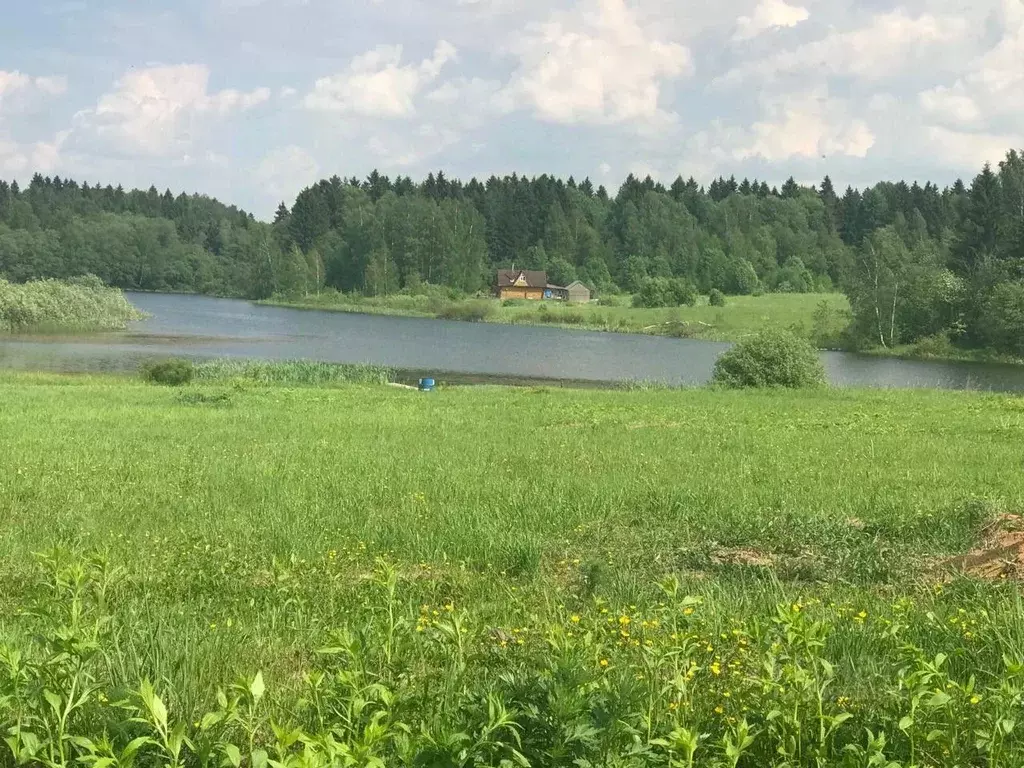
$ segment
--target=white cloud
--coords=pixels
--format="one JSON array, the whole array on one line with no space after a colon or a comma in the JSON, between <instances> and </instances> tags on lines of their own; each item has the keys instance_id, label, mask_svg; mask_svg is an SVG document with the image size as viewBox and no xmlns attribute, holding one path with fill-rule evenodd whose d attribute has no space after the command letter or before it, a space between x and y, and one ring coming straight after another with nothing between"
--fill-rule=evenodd
<instances>
[{"instance_id":1,"label":"white cloud","mask_svg":"<svg viewBox=\"0 0 1024 768\"><path fill-rule=\"evenodd\" d=\"M103 95L95 107L78 113L75 117L76 128L129 146L146 153L161 155L188 148L209 119L225 117L235 112L248 110L270 99L270 91L265 88L244 92L230 89L212 93L208 91L209 69L202 64L152 67L128 72L115 85L114 90Z\"/></svg>"},{"instance_id":2,"label":"white cloud","mask_svg":"<svg viewBox=\"0 0 1024 768\"><path fill-rule=\"evenodd\" d=\"M402 46L381 46L354 58L346 71L316 81L313 91L306 96L304 103L310 109L367 116L397 118L409 116L415 112L415 98L426 85L436 80L445 64L456 58L457 50L443 39L437 45L432 56L416 65L402 65Z\"/></svg>"},{"instance_id":3,"label":"white cloud","mask_svg":"<svg viewBox=\"0 0 1024 768\"><path fill-rule=\"evenodd\" d=\"M623 0L582 0L572 13L553 13L546 22L529 26L527 33L510 47L519 60L519 67L505 94L513 106L530 106L540 119L561 123L664 122L672 118L661 106L662 83L693 73L693 64L689 49L677 43L663 40L641 25L638 11Z\"/></svg>"},{"instance_id":4,"label":"white cloud","mask_svg":"<svg viewBox=\"0 0 1024 768\"><path fill-rule=\"evenodd\" d=\"M1001 11L1001 37L993 47L983 52L967 65L965 75L949 86L937 86L919 93L919 103L931 119L961 127L982 127L995 117L1012 117L1016 121L1024 110L1024 4L1018 0L1003 0Z\"/></svg>"},{"instance_id":5,"label":"white cloud","mask_svg":"<svg viewBox=\"0 0 1024 768\"><path fill-rule=\"evenodd\" d=\"M928 13L913 17L901 8L891 12L873 16L868 24L858 28L843 31L835 30L823 38L773 55L736 66L715 82L720 85L737 85L750 80L771 80L783 75L791 74L814 78L831 75L852 76L868 80L886 79L906 74L910 64L916 61L941 68L944 54L973 34L969 20L963 16L938 16Z\"/></svg>"},{"instance_id":6,"label":"white cloud","mask_svg":"<svg viewBox=\"0 0 1024 768\"><path fill-rule=\"evenodd\" d=\"M264 193L275 201L285 200L290 203L303 188L315 181L320 171L318 163L310 153L298 146L291 145L272 150L261 160L254 173L255 178Z\"/></svg>"},{"instance_id":7,"label":"white cloud","mask_svg":"<svg viewBox=\"0 0 1024 768\"><path fill-rule=\"evenodd\" d=\"M45 96L59 96L67 91L67 79L62 76L54 76L32 77L18 71L8 71L0 70L0 107L6 98L16 94L23 95L30 95L34 93L39 93Z\"/></svg>"},{"instance_id":8,"label":"white cloud","mask_svg":"<svg viewBox=\"0 0 1024 768\"><path fill-rule=\"evenodd\" d=\"M25 178L34 173L49 173L56 169L60 160L60 149L66 138L67 133L61 133L51 142L36 142L32 144L24 145L0 137L0 176L4 176Z\"/></svg>"},{"instance_id":9,"label":"white cloud","mask_svg":"<svg viewBox=\"0 0 1024 768\"><path fill-rule=\"evenodd\" d=\"M377 133L368 139L368 148L385 167L407 168L425 161L459 142L461 133L448 127L427 123L419 126L410 133Z\"/></svg>"},{"instance_id":10,"label":"white cloud","mask_svg":"<svg viewBox=\"0 0 1024 768\"><path fill-rule=\"evenodd\" d=\"M63 76L48 76L46 77L37 77L34 82L36 87L45 94L53 96L63 95L67 91L68 85L67 78Z\"/></svg>"},{"instance_id":11,"label":"white cloud","mask_svg":"<svg viewBox=\"0 0 1024 768\"><path fill-rule=\"evenodd\" d=\"M929 159L939 159L947 167L966 169L975 174L985 162L995 164L1004 159L1008 150L1024 142L1024 132L1013 135L999 135L985 132L975 133L962 132L941 127L930 126L922 130L921 140L915 143L922 150L920 154Z\"/></svg>"},{"instance_id":12,"label":"white cloud","mask_svg":"<svg viewBox=\"0 0 1024 768\"><path fill-rule=\"evenodd\" d=\"M18 142L8 134L5 126L0 126L0 175L25 178L35 172L50 173L57 167L60 159L60 150L67 137L67 132L60 133L51 141ZM22 108L36 96L50 97L62 94L66 89L66 80L62 77L33 77L17 71L11 72L0 70L0 122L8 115L21 116Z\"/></svg>"},{"instance_id":13,"label":"white cloud","mask_svg":"<svg viewBox=\"0 0 1024 768\"><path fill-rule=\"evenodd\" d=\"M0 101L7 94L27 88L32 83L31 78L17 71L11 72L0 70Z\"/></svg>"},{"instance_id":14,"label":"white cloud","mask_svg":"<svg viewBox=\"0 0 1024 768\"><path fill-rule=\"evenodd\" d=\"M810 13L805 7L790 5L783 0L760 0L750 16L742 16L737 19L737 28L733 37L733 41L745 41L753 38L770 29L794 27L810 18Z\"/></svg>"},{"instance_id":15,"label":"white cloud","mask_svg":"<svg viewBox=\"0 0 1024 768\"><path fill-rule=\"evenodd\" d=\"M846 104L840 100L830 99L821 90L783 96L765 101L765 117L738 135L731 154L734 159L762 158L770 162L784 161L794 157L805 158L840 155L864 158L875 143L875 135L864 120L852 116Z\"/></svg>"}]
</instances>

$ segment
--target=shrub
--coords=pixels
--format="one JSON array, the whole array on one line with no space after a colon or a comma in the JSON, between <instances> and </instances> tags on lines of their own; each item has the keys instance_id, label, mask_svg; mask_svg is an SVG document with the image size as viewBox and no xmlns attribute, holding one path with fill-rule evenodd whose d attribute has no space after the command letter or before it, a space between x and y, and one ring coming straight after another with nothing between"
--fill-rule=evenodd
<instances>
[{"instance_id":1,"label":"shrub","mask_svg":"<svg viewBox=\"0 0 1024 768\"><path fill-rule=\"evenodd\" d=\"M796 388L822 386L825 382L824 369L816 351L810 343L786 331L776 330L766 330L737 344L720 357L714 367L713 382L731 388L760 387L781 387Z\"/></svg>"},{"instance_id":2,"label":"shrub","mask_svg":"<svg viewBox=\"0 0 1024 768\"><path fill-rule=\"evenodd\" d=\"M180 359L171 359L144 364L142 368L142 375L145 380L151 383L169 386L182 386L191 382L195 374L195 368L191 361Z\"/></svg>"},{"instance_id":3,"label":"shrub","mask_svg":"<svg viewBox=\"0 0 1024 768\"><path fill-rule=\"evenodd\" d=\"M642 281L639 291L633 298L633 306L646 308L665 307L673 307L685 305L692 306L697 302L697 290L688 280L681 278L647 278Z\"/></svg>"},{"instance_id":4,"label":"shrub","mask_svg":"<svg viewBox=\"0 0 1024 768\"><path fill-rule=\"evenodd\" d=\"M912 352L914 356L925 358L947 358L954 355L955 349L947 333L940 332L920 339L914 344Z\"/></svg>"},{"instance_id":5,"label":"shrub","mask_svg":"<svg viewBox=\"0 0 1024 768\"><path fill-rule=\"evenodd\" d=\"M720 307L724 307L726 304L725 296L722 291L715 289L711 289L709 296L709 302L711 306Z\"/></svg>"},{"instance_id":6,"label":"shrub","mask_svg":"<svg viewBox=\"0 0 1024 768\"><path fill-rule=\"evenodd\" d=\"M488 319L494 313L494 305L489 300L476 300L474 301L460 302L448 304L438 313L438 317L443 319L478 322Z\"/></svg>"},{"instance_id":7,"label":"shrub","mask_svg":"<svg viewBox=\"0 0 1024 768\"><path fill-rule=\"evenodd\" d=\"M538 310L537 317L538 321L544 323L574 325L580 325L586 323L586 316L580 312L564 308L555 309L545 304L541 304Z\"/></svg>"}]
</instances>

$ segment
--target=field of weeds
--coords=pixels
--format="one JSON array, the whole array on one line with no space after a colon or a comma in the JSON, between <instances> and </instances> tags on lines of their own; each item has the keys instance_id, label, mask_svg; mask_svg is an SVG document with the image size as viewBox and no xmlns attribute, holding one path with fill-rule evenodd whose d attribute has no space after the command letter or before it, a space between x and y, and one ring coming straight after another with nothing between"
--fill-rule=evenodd
<instances>
[{"instance_id":1,"label":"field of weeds","mask_svg":"<svg viewBox=\"0 0 1024 768\"><path fill-rule=\"evenodd\" d=\"M0 388L0 764L231 766L831 766L1020 765L1024 760L1024 621L1017 579L1024 400L1010 396L924 392L577 391L481 388L419 393L372 385L291 389L257 377L239 387L200 383L179 390L105 378L3 374Z\"/></svg>"}]
</instances>

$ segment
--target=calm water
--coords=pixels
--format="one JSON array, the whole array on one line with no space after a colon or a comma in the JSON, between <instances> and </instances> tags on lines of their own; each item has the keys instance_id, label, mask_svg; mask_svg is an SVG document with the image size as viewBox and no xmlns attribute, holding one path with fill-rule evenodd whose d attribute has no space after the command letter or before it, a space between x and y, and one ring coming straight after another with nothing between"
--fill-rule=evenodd
<instances>
[{"instance_id":1,"label":"calm water","mask_svg":"<svg viewBox=\"0 0 1024 768\"><path fill-rule=\"evenodd\" d=\"M728 344L645 336L312 311L257 306L244 301L188 296L129 294L130 301L152 316L134 325L128 333L78 337L0 339L0 366L67 371L129 369L141 360L167 354L197 358L236 357L271 359L314 359L335 362L377 363L404 369L495 376L599 381L655 380L679 384L699 384L708 381L715 360ZM963 388L1024 391L1024 367L892 360L841 353L822 353L830 381L843 386Z\"/></svg>"}]
</instances>

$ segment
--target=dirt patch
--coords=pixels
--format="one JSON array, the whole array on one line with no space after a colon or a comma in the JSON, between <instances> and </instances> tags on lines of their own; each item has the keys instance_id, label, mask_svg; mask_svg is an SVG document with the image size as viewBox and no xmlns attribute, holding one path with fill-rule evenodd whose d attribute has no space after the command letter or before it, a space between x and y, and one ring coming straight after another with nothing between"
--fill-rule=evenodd
<instances>
[{"instance_id":1,"label":"dirt patch","mask_svg":"<svg viewBox=\"0 0 1024 768\"><path fill-rule=\"evenodd\" d=\"M734 549L719 548L712 552L710 558L712 563L716 565L739 565L757 567L772 567L775 563L775 555L754 549L746 549L742 548Z\"/></svg>"},{"instance_id":2,"label":"dirt patch","mask_svg":"<svg viewBox=\"0 0 1024 768\"><path fill-rule=\"evenodd\" d=\"M956 570L977 578L992 580L1008 578L1020 579L1024 578L1024 519L1020 515L1004 514L985 527L980 545L965 555L949 559L943 563L946 569Z\"/></svg>"}]
</instances>

